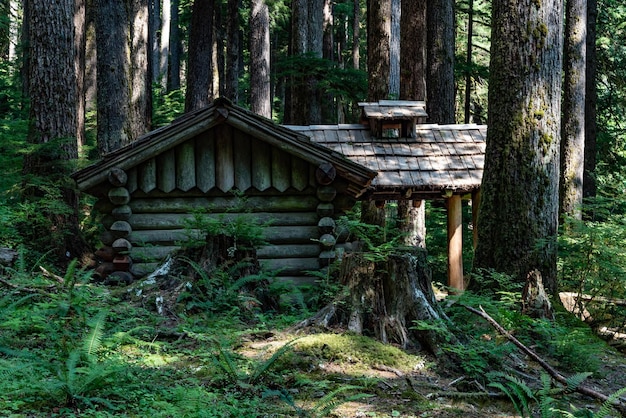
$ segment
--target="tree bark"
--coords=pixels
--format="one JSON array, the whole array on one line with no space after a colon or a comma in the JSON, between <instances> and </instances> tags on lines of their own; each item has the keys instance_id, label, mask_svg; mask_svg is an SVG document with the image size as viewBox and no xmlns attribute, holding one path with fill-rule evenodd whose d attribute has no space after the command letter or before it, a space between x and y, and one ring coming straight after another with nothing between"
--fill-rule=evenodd
<instances>
[{"instance_id":1,"label":"tree bark","mask_svg":"<svg viewBox=\"0 0 626 418\"><path fill-rule=\"evenodd\" d=\"M489 99L489 124L481 198L481 206L478 217L478 241L474 264L476 268L494 269L512 275L519 283L524 283L529 272L537 269L542 275L548 293L556 293L556 238L558 222L558 198L561 78L563 33L561 1L538 3L532 0L524 0L512 3L507 0L495 0L493 4L493 23Z\"/></svg>"},{"instance_id":2,"label":"tree bark","mask_svg":"<svg viewBox=\"0 0 626 418\"><path fill-rule=\"evenodd\" d=\"M170 52L169 59L168 82L168 91L173 91L181 88L181 78L180 74L181 68L181 43L179 21L179 0L171 0L170 40L169 43Z\"/></svg>"},{"instance_id":3,"label":"tree bark","mask_svg":"<svg viewBox=\"0 0 626 418\"><path fill-rule=\"evenodd\" d=\"M240 17L239 11L240 5L240 0L228 0L227 6L228 10L227 22L226 47L225 83L224 96L229 99L234 103L238 103L239 75L239 65L240 23L239 25Z\"/></svg>"},{"instance_id":4,"label":"tree bark","mask_svg":"<svg viewBox=\"0 0 626 418\"><path fill-rule=\"evenodd\" d=\"M130 133L131 142L151 129L152 109L151 67L148 38L149 26L149 13L148 0L132 0L129 19L130 25L131 83Z\"/></svg>"},{"instance_id":5,"label":"tree bark","mask_svg":"<svg viewBox=\"0 0 626 418\"><path fill-rule=\"evenodd\" d=\"M389 53L390 57L389 86L389 98L399 98L400 92L400 75L401 45L400 23L401 15L401 0L391 0L390 29L390 49Z\"/></svg>"},{"instance_id":6,"label":"tree bark","mask_svg":"<svg viewBox=\"0 0 626 418\"><path fill-rule=\"evenodd\" d=\"M270 55L269 12L268 7L264 0L253 0L251 7L250 30L250 54L251 58L250 69L250 99L251 111L267 118L271 118L270 73Z\"/></svg>"},{"instance_id":7,"label":"tree bark","mask_svg":"<svg viewBox=\"0 0 626 418\"><path fill-rule=\"evenodd\" d=\"M401 3L401 31L400 78L400 100L426 100L426 35L427 31L426 22L426 2L418 0L403 0Z\"/></svg>"},{"instance_id":8,"label":"tree bark","mask_svg":"<svg viewBox=\"0 0 626 418\"><path fill-rule=\"evenodd\" d=\"M431 287L430 272L427 267L426 254L424 250L414 248L401 253L391 254L383 260L374 261L369 253L352 253L345 256L342 261L339 276L340 282L348 287L348 296L344 299L339 298L318 312L315 316L300 323L298 328L314 325L326 327L340 325L355 333L372 336L385 343L394 343L406 348L422 348L436 354L440 354L440 348L447 338L454 339L448 331L445 322L447 318L438 306ZM441 325L441 330L416 330L412 325L419 320Z\"/></svg>"},{"instance_id":9,"label":"tree bark","mask_svg":"<svg viewBox=\"0 0 626 418\"><path fill-rule=\"evenodd\" d=\"M596 165L596 149L597 123L596 119L597 103L596 75L597 71L596 36L597 8L597 0L587 0L587 24L585 80L585 145L583 189L583 193L584 197L596 197L596 181L595 177Z\"/></svg>"},{"instance_id":10,"label":"tree bark","mask_svg":"<svg viewBox=\"0 0 626 418\"><path fill-rule=\"evenodd\" d=\"M96 38L98 54L97 61L97 107L98 121L97 128L98 146L101 156L129 144L131 140L129 123L130 107L130 98L129 94L131 87L129 82L130 66L128 58L129 52L127 48L128 22L125 7L123 2L112 0L96 0Z\"/></svg>"},{"instance_id":11,"label":"tree bark","mask_svg":"<svg viewBox=\"0 0 626 418\"><path fill-rule=\"evenodd\" d=\"M564 44L564 66L563 111L561 143L560 212L582 220L584 161L585 129L585 85L587 11L586 0L566 0L566 18Z\"/></svg>"},{"instance_id":12,"label":"tree bark","mask_svg":"<svg viewBox=\"0 0 626 418\"><path fill-rule=\"evenodd\" d=\"M85 79L86 57L86 0L75 0L74 22L75 38L75 62L76 84L76 97L77 101L76 112L76 137L79 150L86 144L85 129L86 99Z\"/></svg>"},{"instance_id":13,"label":"tree bark","mask_svg":"<svg viewBox=\"0 0 626 418\"><path fill-rule=\"evenodd\" d=\"M213 70L212 66L213 56L213 18L214 0L195 0L192 7L191 22L189 41L187 77L187 88L185 102L185 111L187 112L199 109L208 106L213 98L212 88L213 82Z\"/></svg>"},{"instance_id":14,"label":"tree bark","mask_svg":"<svg viewBox=\"0 0 626 418\"><path fill-rule=\"evenodd\" d=\"M171 0L162 0L162 7L161 10L162 14L161 23L160 50L159 71L158 75L161 82L161 87L165 90L167 89L168 73L168 67L170 52L170 39L171 17ZM158 2L161 0L154 0Z\"/></svg>"},{"instance_id":15,"label":"tree bark","mask_svg":"<svg viewBox=\"0 0 626 418\"><path fill-rule=\"evenodd\" d=\"M427 80L428 84L427 111L429 118L429 122L442 124L455 123L454 58L455 41L454 32L455 25L454 16L454 0L428 0L427 5L427 61L428 65Z\"/></svg>"},{"instance_id":16,"label":"tree bark","mask_svg":"<svg viewBox=\"0 0 626 418\"><path fill-rule=\"evenodd\" d=\"M368 101L374 101L389 99L390 50L390 37L391 29L390 25L391 5L391 0L368 0L367 19L368 25L367 40L368 50L367 59L368 81Z\"/></svg>"},{"instance_id":17,"label":"tree bark","mask_svg":"<svg viewBox=\"0 0 626 418\"><path fill-rule=\"evenodd\" d=\"M75 57L76 49L74 25L75 5L74 0L60 0L52 8L45 0L29 0L26 11L28 56L32 57L28 67L28 97L30 102L28 142L34 145L34 150L24 157L25 189L24 197L36 203L41 198L50 199L46 190L39 187L41 182L49 182L50 186L59 190L61 200L68 211L54 211L42 206L42 213L50 222L48 226L40 224L30 225L28 230L32 235L31 245L43 245L36 250L43 251L54 248L60 262L81 256L86 248L78 227L78 195L72 188L65 186L71 165L67 163L78 158L77 133L77 98ZM40 177L39 181L32 181L34 177Z\"/></svg>"}]
</instances>

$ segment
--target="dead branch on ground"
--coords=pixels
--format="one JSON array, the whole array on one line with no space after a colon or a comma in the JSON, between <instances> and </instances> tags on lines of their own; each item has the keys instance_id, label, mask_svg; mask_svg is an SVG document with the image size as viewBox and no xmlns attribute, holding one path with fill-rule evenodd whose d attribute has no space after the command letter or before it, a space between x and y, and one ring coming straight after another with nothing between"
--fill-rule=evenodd
<instances>
[{"instance_id":1,"label":"dead branch on ground","mask_svg":"<svg viewBox=\"0 0 626 418\"><path fill-rule=\"evenodd\" d=\"M555 369L530 348L526 346L516 338L489 315L480 306L480 310L466 305L462 305L464 308L488 321L498 332L505 337L540 365L553 379L562 384L567 386L567 378ZM610 400L608 396L585 386L580 385L573 390L579 393L593 398L604 403ZM619 410L622 415L626 415L626 404L620 400L615 400L611 405Z\"/></svg>"}]
</instances>

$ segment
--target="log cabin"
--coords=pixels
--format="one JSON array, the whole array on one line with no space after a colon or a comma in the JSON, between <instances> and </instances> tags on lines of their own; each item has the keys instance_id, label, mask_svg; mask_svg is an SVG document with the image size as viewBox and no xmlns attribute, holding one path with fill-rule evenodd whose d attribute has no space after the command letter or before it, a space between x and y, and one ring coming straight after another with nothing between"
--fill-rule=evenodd
<instances>
[{"instance_id":1,"label":"log cabin","mask_svg":"<svg viewBox=\"0 0 626 418\"><path fill-rule=\"evenodd\" d=\"M264 225L266 244L256 250L260 263L283 279L298 284L314 281L305 272L323 269L343 251L350 251L351 244L337 226L336 220L360 200L403 200L444 199L448 200L449 280L451 285L462 289L461 199L471 197L476 205L483 171L486 127L476 125L425 125L424 102L386 101L362 104L362 125L282 126L222 99L216 99L209 107L184 115L170 124L146 134L133 143L106 155L99 161L73 174L79 190L98 198L93 209L101 214L103 253L110 254L106 271L125 271L136 278L149 273L166 257L197 231L189 230L190 221L200 216L227 222L243 215Z\"/></svg>"}]
</instances>

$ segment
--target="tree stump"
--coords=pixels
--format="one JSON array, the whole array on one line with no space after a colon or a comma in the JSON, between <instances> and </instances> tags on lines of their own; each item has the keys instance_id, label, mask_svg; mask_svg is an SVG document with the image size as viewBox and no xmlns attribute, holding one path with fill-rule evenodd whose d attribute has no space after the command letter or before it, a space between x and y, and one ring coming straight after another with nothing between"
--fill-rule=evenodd
<instances>
[{"instance_id":1,"label":"tree stump","mask_svg":"<svg viewBox=\"0 0 626 418\"><path fill-rule=\"evenodd\" d=\"M312 326L330 327L335 325L344 327L353 332L374 337L385 343L395 343L404 348L423 348L435 354L439 353L441 344L447 337L445 322L447 318L438 306L432 289L430 272L426 263L426 251L419 248L407 248L405 251L391 254L381 260L376 258L370 253L348 253L342 260L338 279L348 288L348 296L334 301L318 312L315 316L300 323L297 328ZM433 322L433 328L428 330L417 330L412 327L417 320L429 321Z\"/></svg>"}]
</instances>

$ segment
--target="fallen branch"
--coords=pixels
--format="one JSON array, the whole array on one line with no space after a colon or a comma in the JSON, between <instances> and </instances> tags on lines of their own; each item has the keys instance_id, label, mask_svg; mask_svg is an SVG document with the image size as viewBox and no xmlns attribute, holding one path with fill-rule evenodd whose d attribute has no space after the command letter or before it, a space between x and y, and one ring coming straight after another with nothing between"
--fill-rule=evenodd
<instances>
[{"instance_id":1,"label":"fallen branch","mask_svg":"<svg viewBox=\"0 0 626 418\"><path fill-rule=\"evenodd\" d=\"M482 307L479 310L466 305L462 305L464 308L488 321L498 332L505 337L535 361L555 380L563 385L567 385L567 378L561 374L531 349L526 346L522 343L484 311ZM579 393L593 398L599 400L604 403L610 400L608 396L585 386L577 386L574 390ZM626 415L626 405L620 400L614 400L611 405L620 411L621 415Z\"/></svg>"},{"instance_id":2,"label":"fallen branch","mask_svg":"<svg viewBox=\"0 0 626 418\"><path fill-rule=\"evenodd\" d=\"M25 287L14 284L8 281L3 278L0 278L0 283L1 283L8 287L13 289L18 292L33 293L37 293L45 295L50 295L50 293L42 289Z\"/></svg>"},{"instance_id":3,"label":"fallen branch","mask_svg":"<svg viewBox=\"0 0 626 418\"><path fill-rule=\"evenodd\" d=\"M64 278L51 272L42 266L39 266L39 268L42 272L43 276L47 278L52 279L60 284L64 284L65 282Z\"/></svg>"}]
</instances>

